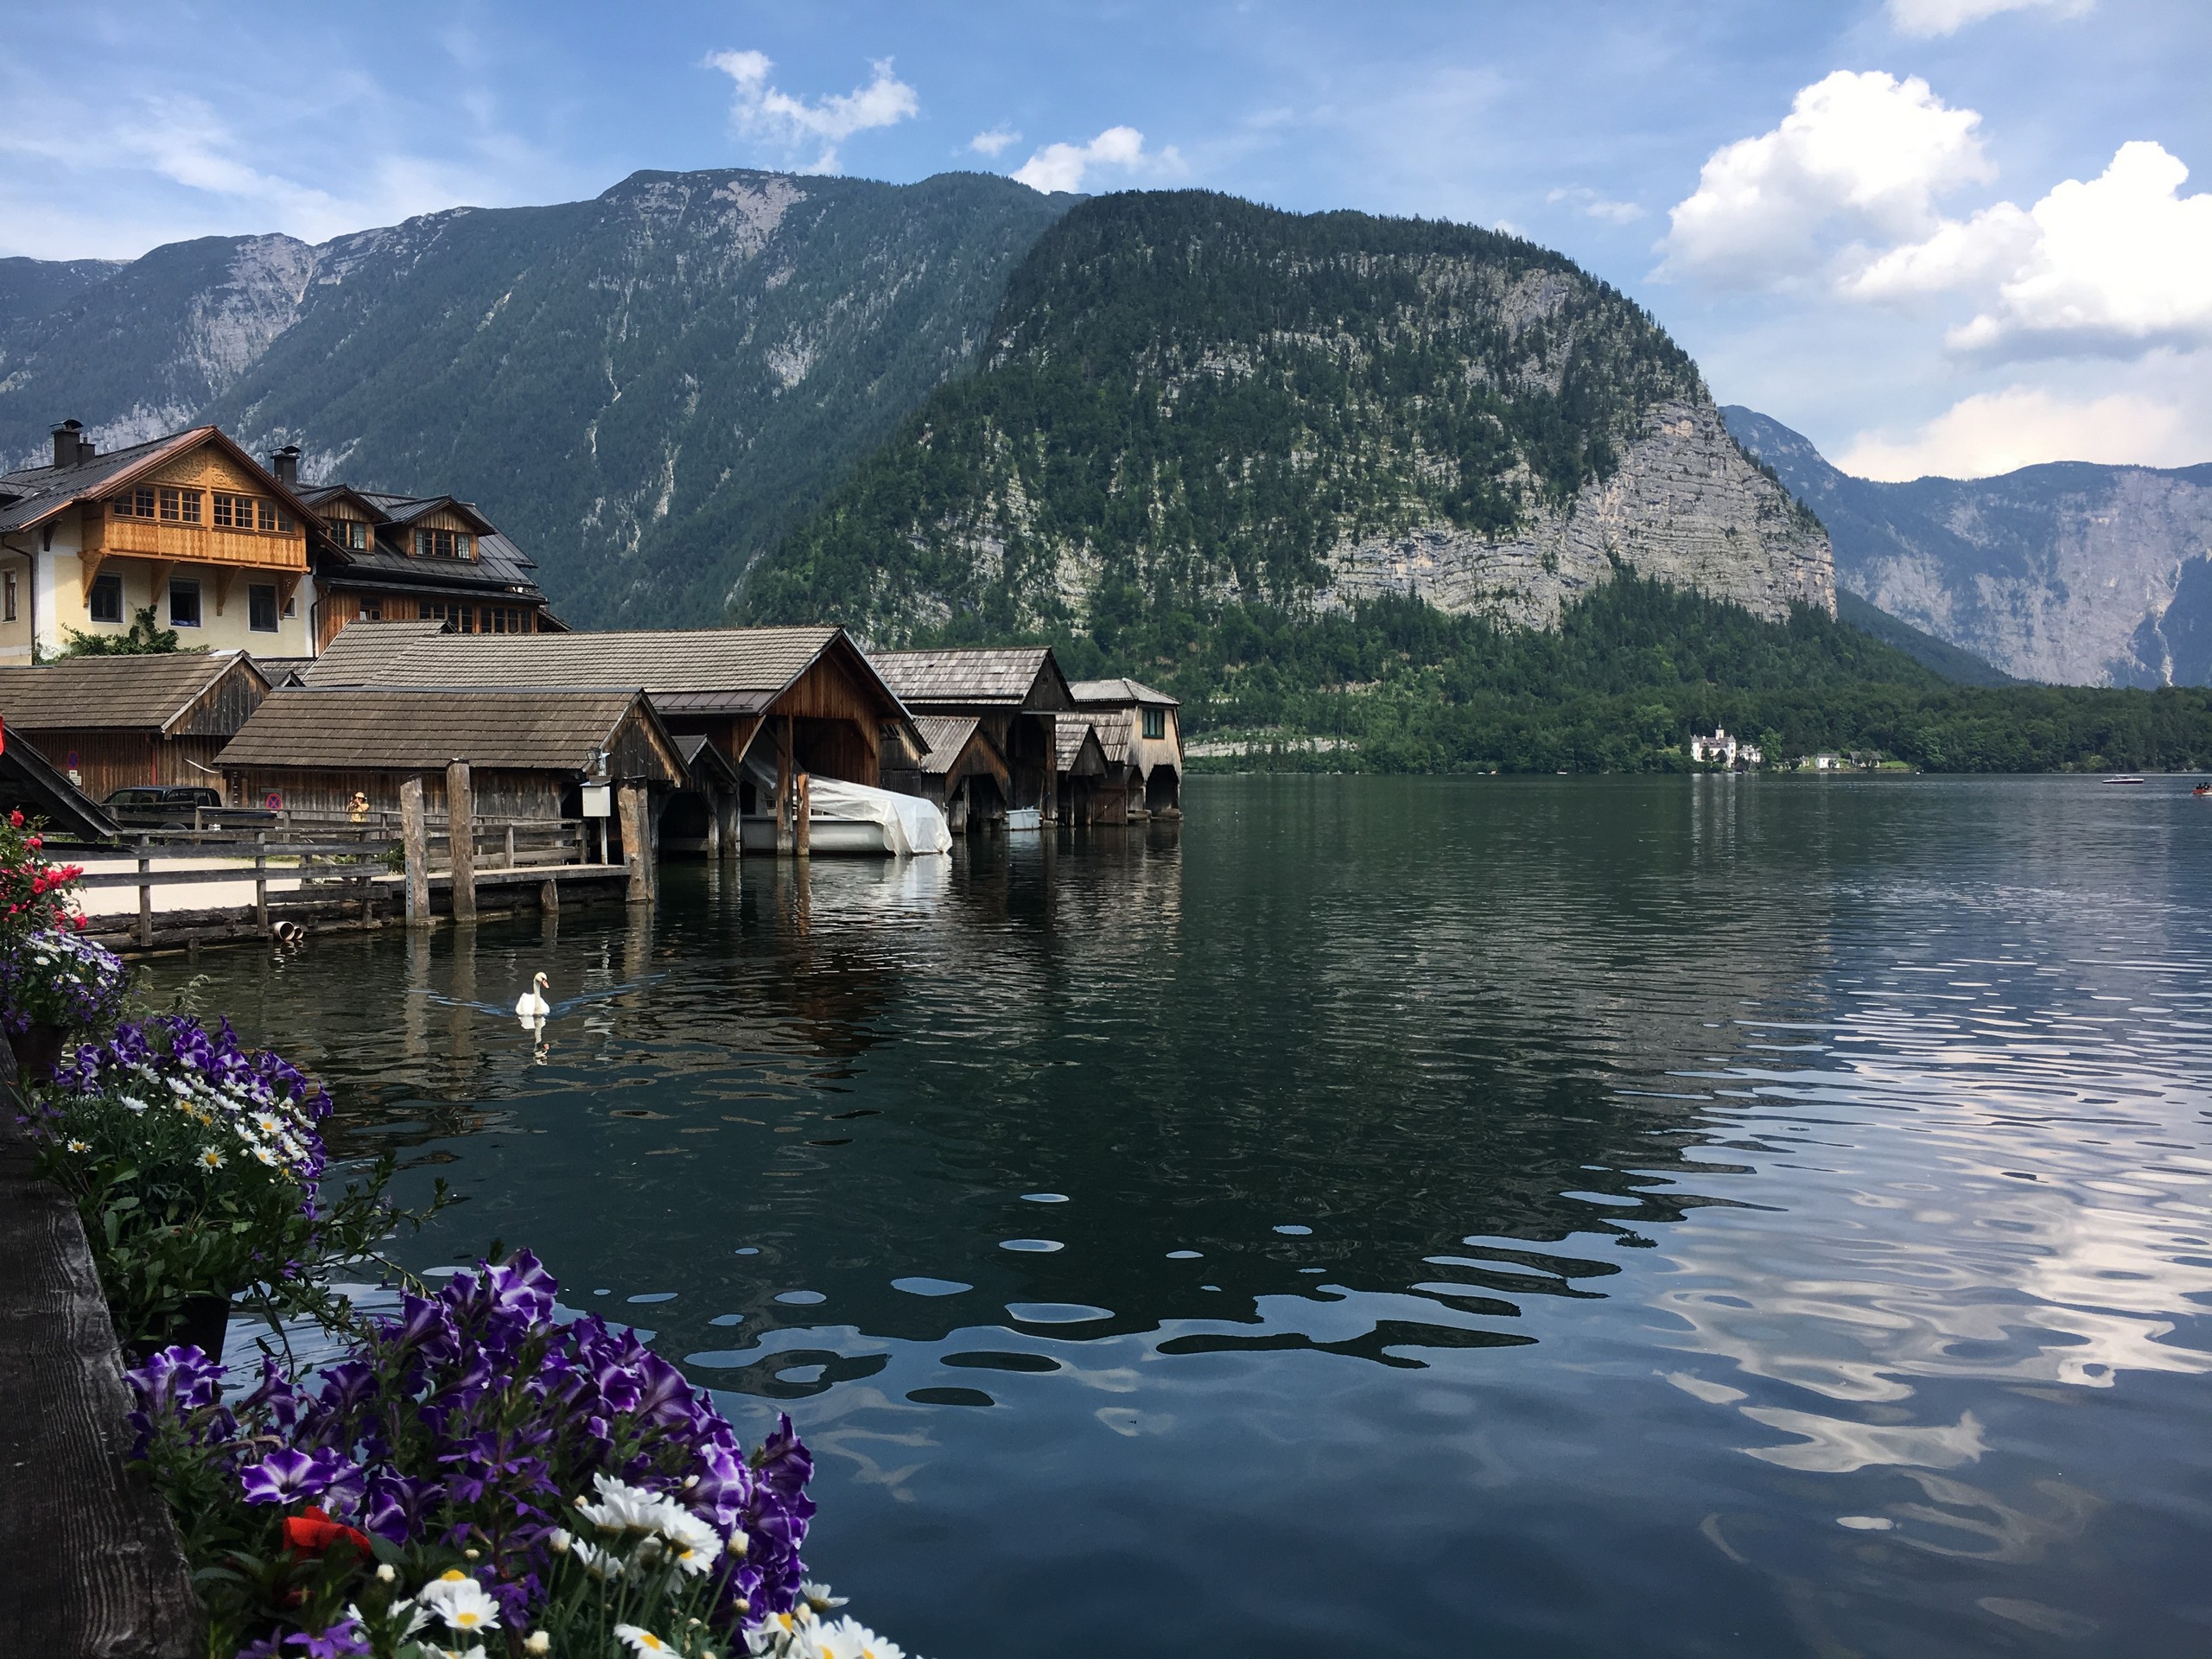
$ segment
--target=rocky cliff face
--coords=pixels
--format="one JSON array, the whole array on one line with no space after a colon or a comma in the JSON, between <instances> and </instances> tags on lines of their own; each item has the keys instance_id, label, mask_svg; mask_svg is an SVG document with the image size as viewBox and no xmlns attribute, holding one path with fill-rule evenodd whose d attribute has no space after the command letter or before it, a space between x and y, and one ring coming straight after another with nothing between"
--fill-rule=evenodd
<instances>
[{"instance_id":1,"label":"rocky cliff face","mask_svg":"<svg viewBox=\"0 0 2212 1659\"><path fill-rule=\"evenodd\" d=\"M2014 677L2056 683L2135 686L2212 683L2212 465L2173 471L2069 462L2039 466L1981 480L1927 479L1894 485L1853 478L1833 467L1800 435L1748 409L1725 410L1731 429L1826 521L1833 535L1839 580L1896 617L1978 654Z\"/></svg>"},{"instance_id":2,"label":"rocky cliff face","mask_svg":"<svg viewBox=\"0 0 2212 1659\"><path fill-rule=\"evenodd\" d=\"M75 416L107 446L213 419L257 449L299 442L306 475L470 497L532 550L556 606L575 622L670 625L718 621L749 559L814 504L938 382L972 363L1012 266L1066 205L995 176L949 174L911 186L726 170L635 175L590 201L512 210L454 209L310 247L284 237L213 238L159 249L121 269L0 263L0 453L19 463L43 452L52 423Z\"/></svg>"},{"instance_id":3,"label":"rocky cliff face","mask_svg":"<svg viewBox=\"0 0 2212 1659\"><path fill-rule=\"evenodd\" d=\"M1573 599L1627 568L1781 619L1800 601L1834 613L1834 573L1820 526L1730 440L1694 365L1643 312L1559 256L1515 238L1466 227L1340 213L1299 217L1203 193L1134 193L1083 203L1046 234L1013 276L982 374L945 386L749 580L747 606L764 620L828 615L884 642L980 632L1090 632L1137 619L1188 617L1196 627L1241 604L1290 613L1332 610L1385 593L1415 593L1438 607L1549 629Z\"/></svg>"},{"instance_id":4,"label":"rocky cliff face","mask_svg":"<svg viewBox=\"0 0 2212 1659\"><path fill-rule=\"evenodd\" d=\"M1835 580L1827 535L1745 458L1709 401L1664 404L1649 411L1643 431L1624 446L1618 469L1607 479L1588 482L1565 507L1545 505L1521 530L1493 538L1439 522L1332 550L1329 583L1315 595L1325 609L1389 593L1415 595L1449 613L1491 614L1518 627L1555 628L1563 607L1623 568L1735 603L1769 620L1783 620L1795 603L1836 611Z\"/></svg>"}]
</instances>

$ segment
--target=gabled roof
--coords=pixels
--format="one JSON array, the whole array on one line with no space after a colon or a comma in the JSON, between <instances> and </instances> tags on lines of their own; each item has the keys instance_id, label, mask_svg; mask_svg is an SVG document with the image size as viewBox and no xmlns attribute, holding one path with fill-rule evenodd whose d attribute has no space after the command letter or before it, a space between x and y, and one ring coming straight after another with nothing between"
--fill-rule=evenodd
<instances>
[{"instance_id":1,"label":"gabled roof","mask_svg":"<svg viewBox=\"0 0 2212 1659\"><path fill-rule=\"evenodd\" d=\"M633 717L647 723L674 779L681 757L644 696L638 689L304 688L272 692L218 758L222 767L441 771L457 756L480 770L539 770L585 774L595 752L612 748L622 727Z\"/></svg>"},{"instance_id":2,"label":"gabled roof","mask_svg":"<svg viewBox=\"0 0 2212 1659\"><path fill-rule=\"evenodd\" d=\"M339 633L306 677L310 685L643 686L661 712L761 713L825 654L836 654L866 686L880 693L884 718L908 719L904 707L842 628L826 626L511 635L412 633L395 639L393 631L408 625L350 626Z\"/></svg>"},{"instance_id":3,"label":"gabled roof","mask_svg":"<svg viewBox=\"0 0 2212 1659\"><path fill-rule=\"evenodd\" d=\"M10 732L0 749L0 810L20 809L33 819L44 819L53 829L92 840L116 836L120 830L101 807L75 786L29 742Z\"/></svg>"},{"instance_id":4,"label":"gabled roof","mask_svg":"<svg viewBox=\"0 0 2212 1659\"><path fill-rule=\"evenodd\" d=\"M1073 701L1077 706L1148 704L1179 708L1179 700L1128 677L1075 681L1071 687Z\"/></svg>"},{"instance_id":5,"label":"gabled roof","mask_svg":"<svg viewBox=\"0 0 2212 1659\"><path fill-rule=\"evenodd\" d=\"M28 528L78 502L101 499L130 485L172 458L205 442L222 449L256 478L256 486L287 503L302 521L315 515L295 488L282 483L219 427L207 424L107 454L97 454L68 467L43 467L0 475L0 494L21 497L0 510L0 533Z\"/></svg>"},{"instance_id":6,"label":"gabled roof","mask_svg":"<svg viewBox=\"0 0 2212 1659\"><path fill-rule=\"evenodd\" d=\"M672 738L695 788L710 784L726 791L734 791L741 780L737 768L704 734L678 734Z\"/></svg>"},{"instance_id":7,"label":"gabled roof","mask_svg":"<svg viewBox=\"0 0 2212 1659\"><path fill-rule=\"evenodd\" d=\"M435 512L445 509L471 523L478 535L496 534L496 527L473 505L447 494L430 497L404 497L382 493L354 492L357 495L385 513L389 523L398 525L408 524Z\"/></svg>"},{"instance_id":8,"label":"gabled roof","mask_svg":"<svg viewBox=\"0 0 2212 1659\"><path fill-rule=\"evenodd\" d=\"M1074 776L1103 776L1106 765L1105 753L1095 727L1087 719L1062 717L1055 721L1056 771Z\"/></svg>"},{"instance_id":9,"label":"gabled roof","mask_svg":"<svg viewBox=\"0 0 2212 1659\"><path fill-rule=\"evenodd\" d=\"M1020 709L1040 712L1065 709L1071 706L1069 686L1050 648L1019 647L886 652L871 653L871 659L900 700L916 708L949 706Z\"/></svg>"},{"instance_id":10,"label":"gabled roof","mask_svg":"<svg viewBox=\"0 0 2212 1659\"><path fill-rule=\"evenodd\" d=\"M368 493L340 482L322 486L303 486L298 491L302 499L321 514L342 499L365 513L372 523L385 523L390 516Z\"/></svg>"},{"instance_id":11,"label":"gabled roof","mask_svg":"<svg viewBox=\"0 0 2212 1659\"><path fill-rule=\"evenodd\" d=\"M175 653L80 657L41 665L0 667L0 719L7 728L25 730L132 729L168 733L186 722L200 700L226 677L237 672L250 677L257 691L268 690L267 676L244 653Z\"/></svg>"}]
</instances>

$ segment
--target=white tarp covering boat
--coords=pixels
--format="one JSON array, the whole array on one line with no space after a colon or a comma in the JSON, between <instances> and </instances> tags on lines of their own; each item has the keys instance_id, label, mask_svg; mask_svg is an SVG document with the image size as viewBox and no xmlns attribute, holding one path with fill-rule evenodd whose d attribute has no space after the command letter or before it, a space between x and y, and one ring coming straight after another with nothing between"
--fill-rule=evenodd
<instances>
[{"instance_id":1,"label":"white tarp covering boat","mask_svg":"<svg viewBox=\"0 0 2212 1659\"><path fill-rule=\"evenodd\" d=\"M813 854L853 854L906 856L950 854L952 839L944 810L925 798L816 775L810 780L810 852ZM741 845L747 851L772 852L775 849L775 823L772 813L747 814L741 825ZM746 763L764 803L774 799L776 777L754 759Z\"/></svg>"},{"instance_id":2,"label":"white tarp covering boat","mask_svg":"<svg viewBox=\"0 0 2212 1659\"><path fill-rule=\"evenodd\" d=\"M926 798L818 776L811 780L810 841L813 850L832 850L830 843L847 842L850 826L873 826L880 834L881 851L897 855L949 855L952 841L943 810ZM849 850L879 850L855 846ZM842 843L835 850L848 850Z\"/></svg>"}]
</instances>

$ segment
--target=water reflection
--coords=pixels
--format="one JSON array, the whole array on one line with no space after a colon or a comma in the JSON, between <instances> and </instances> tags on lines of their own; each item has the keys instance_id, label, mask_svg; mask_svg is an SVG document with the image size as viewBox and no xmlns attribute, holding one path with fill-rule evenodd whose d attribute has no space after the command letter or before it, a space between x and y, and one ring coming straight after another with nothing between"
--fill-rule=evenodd
<instances>
[{"instance_id":1,"label":"water reflection","mask_svg":"<svg viewBox=\"0 0 2212 1659\"><path fill-rule=\"evenodd\" d=\"M1397 1650L1955 1653L2126 1639L2146 1651L2190 1646L2212 1618L2194 1611L2212 1250L2207 1188L2206 811L2065 784L1458 783L1281 779L1194 785L1189 829L972 841L950 860L671 871L658 915L596 910L419 936L323 942L285 962L209 957L214 1001L333 1077L350 1147L439 1160L470 1201L414 1247L423 1266L527 1237L583 1304L638 1319L753 1427L790 1408L823 1454L824 1565L867 1581L871 1613L930 1651L1120 1653L1136 1618L1227 1651L1363 1649L1384 1617ZM539 968L580 1004L533 1035L501 1011Z\"/></svg>"}]
</instances>

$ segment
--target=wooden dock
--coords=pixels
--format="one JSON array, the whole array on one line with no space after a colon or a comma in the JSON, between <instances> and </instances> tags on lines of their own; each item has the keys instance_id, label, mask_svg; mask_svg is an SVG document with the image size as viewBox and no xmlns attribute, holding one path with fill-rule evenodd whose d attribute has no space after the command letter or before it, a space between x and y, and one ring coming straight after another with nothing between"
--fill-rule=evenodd
<instances>
[{"instance_id":1,"label":"wooden dock","mask_svg":"<svg viewBox=\"0 0 2212 1659\"><path fill-rule=\"evenodd\" d=\"M32 1178L33 1148L18 1124L12 1057L0 1048L0 1654L66 1656L73 1659L188 1659L200 1649L200 1611L183 1554L163 1501L128 1466L130 1397L115 1333L75 1208L61 1192Z\"/></svg>"}]
</instances>

